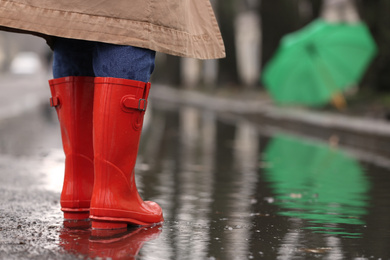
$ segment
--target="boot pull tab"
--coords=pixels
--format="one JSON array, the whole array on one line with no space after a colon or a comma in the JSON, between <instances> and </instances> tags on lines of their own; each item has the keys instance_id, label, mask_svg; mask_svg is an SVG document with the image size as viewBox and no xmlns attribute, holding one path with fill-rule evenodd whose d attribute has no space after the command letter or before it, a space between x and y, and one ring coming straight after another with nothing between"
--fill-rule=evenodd
<instances>
[{"instance_id":1,"label":"boot pull tab","mask_svg":"<svg viewBox=\"0 0 390 260\"><path fill-rule=\"evenodd\" d=\"M57 97L51 97L50 100L50 106L53 107L58 107L60 104L60 99Z\"/></svg>"},{"instance_id":2,"label":"boot pull tab","mask_svg":"<svg viewBox=\"0 0 390 260\"><path fill-rule=\"evenodd\" d=\"M147 106L147 100L145 99L139 99L132 95L128 95L123 97L121 103L126 112L130 112L127 110L131 109L135 109L141 111L145 111Z\"/></svg>"}]
</instances>

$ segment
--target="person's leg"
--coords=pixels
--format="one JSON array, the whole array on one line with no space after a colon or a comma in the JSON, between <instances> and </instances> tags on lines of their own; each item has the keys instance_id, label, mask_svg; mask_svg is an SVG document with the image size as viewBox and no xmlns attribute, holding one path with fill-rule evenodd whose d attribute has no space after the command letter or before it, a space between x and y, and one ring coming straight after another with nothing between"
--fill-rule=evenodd
<instances>
[{"instance_id":1,"label":"person's leg","mask_svg":"<svg viewBox=\"0 0 390 260\"><path fill-rule=\"evenodd\" d=\"M94 58L95 86L95 92L93 116L93 134L95 181L91 200L90 215L93 229L101 229L125 228L127 224L150 225L163 221L162 210L158 204L150 201L143 201L139 195L136 187L134 170L140 138L150 85L148 81L154 68L154 51L126 46L118 46L106 44L98 44Z\"/></svg>"},{"instance_id":2,"label":"person's leg","mask_svg":"<svg viewBox=\"0 0 390 260\"><path fill-rule=\"evenodd\" d=\"M94 73L96 77L106 77L128 79L145 82L148 82L154 69L155 55L155 51L147 49L134 47L130 46L116 45L104 43L96 43L96 48L94 49L93 64Z\"/></svg>"},{"instance_id":3,"label":"person's leg","mask_svg":"<svg viewBox=\"0 0 390 260\"><path fill-rule=\"evenodd\" d=\"M93 65L93 54L95 47L95 42L71 39L61 38L56 38L53 48L54 53L53 58L53 78L60 78L70 76L79 76L94 77Z\"/></svg>"},{"instance_id":4,"label":"person's leg","mask_svg":"<svg viewBox=\"0 0 390 260\"><path fill-rule=\"evenodd\" d=\"M53 79L49 81L52 96L51 103L56 109L60 124L63 147L65 155L65 171L64 180L60 203L65 219L84 219L89 218L89 210L94 178L93 161L92 130L92 121L94 86L94 77L92 65L92 53L94 44L90 42L68 39L58 38L55 44L54 49Z\"/></svg>"}]
</instances>

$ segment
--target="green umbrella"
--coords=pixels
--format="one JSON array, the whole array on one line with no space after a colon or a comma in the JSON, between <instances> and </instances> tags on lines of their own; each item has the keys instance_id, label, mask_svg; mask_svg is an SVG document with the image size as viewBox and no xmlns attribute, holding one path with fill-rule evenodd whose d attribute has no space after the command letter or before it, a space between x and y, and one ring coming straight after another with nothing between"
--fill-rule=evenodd
<instances>
[{"instance_id":1,"label":"green umbrella","mask_svg":"<svg viewBox=\"0 0 390 260\"><path fill-rule=\"evenodd\" d=\"M364 224L362 218L367 212L369 184L364 173L357 162L340 150L323 144L312 143L288 136L281 135L272 139L265 152L264 157L269 166L265 171L265 177L269 181L275 195L276 202L281 208L281 215L309 220L311 224L310 228L321 232L331 229L341 233L346 234L338 224L351 224L360 225Z\"/></svg>"},{"instance_id":2,"label":"green umbrella","mask_svg":"<svg viewBox=\"0 0 390 260\"><path fill-rule=\"evenodd\" d=\"M273 98L277 103L284 104L299 104L311 106L320 106L328 103L333 97L338 95L345 89L358 83L370 62L373 58L376 52L376 46L366 26L362 23L348 24L340 23L334 24L318 19L299 31L289 34L282 38L281 43L275 55L265 67L263 77L263 82Z\"/></svg>"}]
</instances>

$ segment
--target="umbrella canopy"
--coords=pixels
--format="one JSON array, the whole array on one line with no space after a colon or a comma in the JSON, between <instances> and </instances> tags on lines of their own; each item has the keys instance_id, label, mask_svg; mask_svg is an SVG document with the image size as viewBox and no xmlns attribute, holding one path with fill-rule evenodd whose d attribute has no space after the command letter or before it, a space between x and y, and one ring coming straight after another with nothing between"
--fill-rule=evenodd
<instances>
[{"instance_id":1,"label":"umbrella canopy","mask_svg":"<svg viewBox=\"0 0 390 260\"><path fill-rule=\"evenodd\" d=\"M362 23L347 24L341 23L334 24L318 19L299 31L289 34L282 38L281 43L275 55L264 69L263 80L266 87L275 101L281 104L301 104L311 106L320 106L326 104L331 100L333 96L337 95L347 88L358 83L370 62L373 58L376 52L376 46L366 26Z\"/></svg>"},{"instance_id":2,"label":"umbrella canopy","mask_svg":"<svg viewBox=\"0 0 390 260\"><path fill-rule=\"evenodd\" d=\"M358 162L340 150L320 143L313 143L284 135L280 135L273 138L267 147L264 156L269 167L265 171L265 177L270 183L275 195L276 202L282 209L279 214L308 220L314 225L309 228L325 231L332 227L345 234L347 232L334 225L339 224L350 224L361 225L365 222L361 219L367 212L369 184L365 175Z\"/></svg>"}]
</instances>

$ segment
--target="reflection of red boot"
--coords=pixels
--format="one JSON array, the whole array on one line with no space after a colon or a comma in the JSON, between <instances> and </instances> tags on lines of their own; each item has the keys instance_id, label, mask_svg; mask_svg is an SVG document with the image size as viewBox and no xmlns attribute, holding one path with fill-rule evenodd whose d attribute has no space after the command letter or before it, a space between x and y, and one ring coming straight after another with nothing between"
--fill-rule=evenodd
<instances>
[{"instance_id":1,"label":"reflection of red boot","mask_svg":"<svg viewBox=\"0 0 390 260\"><path fill-rule=\"evenodd\" d=\"M123 229L118 230L92 230L92 235L90 238L90 251L89 255L91 258L95 258L99 257L105 259L135 259L145 242L152 240L157 238L161 232L160 226L155 226L151 227L136 227L127 230Z\"/></svg>"},{"instance_id":2,"label":"reflection of red boot","mask_svg":"<svg viewBox=\"0 0 390 260\"><path fill-rule=\"evenodd\" d=\"M65 219L85 219L89 217L89 210L94 178L93 167L92 125L93 100L94 92L94 78L90 77L67 77L50 80L49 83L52 96L51 103L56 109L60 124L63 147L65 155L65 171L64 182L60 202Z\"/></svg>"},{"instance_id":3,"label":"reflection of red boot","mask_svg":"<svg viewBox=\"0 0 390 260\"><path fill-rule=\"evenodd\" d=\"M125 228L127 224L146 225L163 222L162 210L157 203L149 201L143 201L138 193L135 181L134 171L143 121L150 84L138 81L112 78L95 78L95 93L93 117L94 126L93 131L95 182L92 196L90 216L92 220L92 228L104 229Z\"/></svg>"},{"instance_id":4,"label":"reflection of red boot","mask_svg":"<svg viewBox=\"0 0 390 260\"><path fill-rule=\"evenodd\" d=\"M59 243L61 247L71 254L87 256L89 252L89 240L91 233L90 227L91 223L87 220L81 220L77 221L73 220L68 221L64 220L64 227L60 231L60 236L59 234L60 241Z\"/></svg>"}]
</instances>

